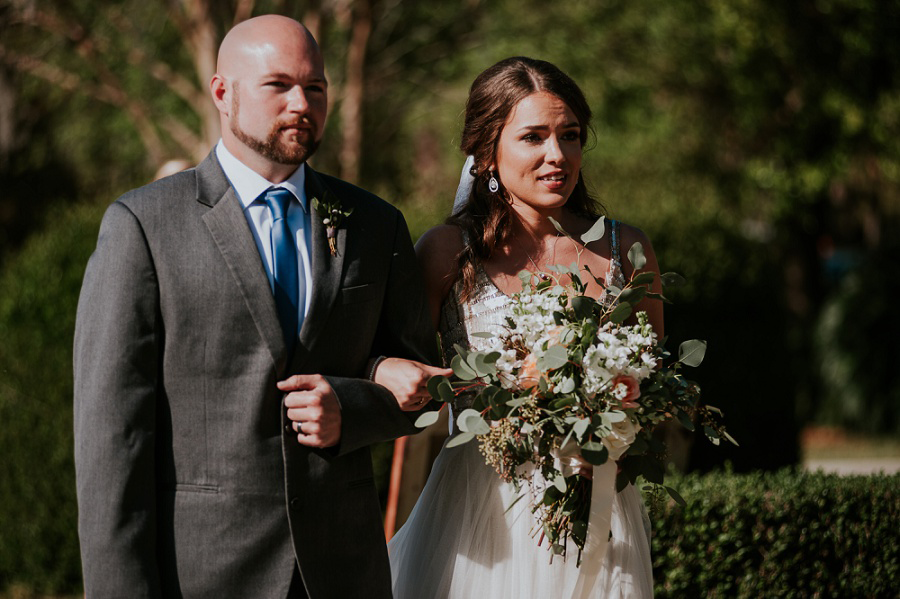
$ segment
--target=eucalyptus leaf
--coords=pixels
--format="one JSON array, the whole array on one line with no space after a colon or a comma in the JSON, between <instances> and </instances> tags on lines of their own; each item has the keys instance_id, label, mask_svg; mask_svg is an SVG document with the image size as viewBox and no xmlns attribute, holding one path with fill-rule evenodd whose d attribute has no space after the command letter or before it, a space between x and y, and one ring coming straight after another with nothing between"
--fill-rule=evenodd
<instances>
[{"instance_id":1,"label":"eucalyptus leaf","mask_svg":"<svg viewBox=\"0 0 900 599\"><path fill-rule=\"evenodd\" d=\"M652 271L646 271L637 274L633 276L631 283L633 285L647 285L652 284L656 276L656 273Z\"/></svg>"},{"instance_id":2,"label":"eucalyptus leaf","mask_svg":"<svg viewBox=\"0 0 900 599\"><path fill-rule=\"evenodd\" d=\"M736 446L739 446L738 442L728 433L725 431L723 431L723 435L727 441L728 440L731 443Z\"/></svg>"},{"instance_id":3,"label":"eucalyptus leaf","mask_svg":"<svg viewBox=\"0 0 900 599\"><path fill-rule=\"evenodd\" d=\"M681 495L673 488L668 486L663 486L672 499L681 506L683 507L687 506L687 503Z\"/></svg>"},{"instance_id":4,"label":"eucalyptus leaf","mask_svg":"<svg viewBox=\"0 0 900 599\"><path fill-rule=\"evenodd\" d=\"M635 437L633 442L628 449L628 453L631 455L638 455L642 454L646 452L648 448L647 442L643 436L639 435Z\"/></svg>"},{"instance_id":5,"label":"eucalyptus leaf","mask_svg":"<svg viewBox=\"0 0 900 599\"><path fill-rule=\"evenodd\" d=\"M624 290L619 296L619 302L627 302L632 305L638 304L647 294L647 288L642 286L632 287Z\"/></svg>"},{"instance_id":6,"label":"eucalyptus leaf","mask_svg":"<svg viewBox=\"0 0 900 599\"><path fill-rule=\"evenodd\" d=\"M684 341L679 347L679 362L683 363L688 366L695 367L701 364L705 355L707 347L707 341L695 340Z\"/></svg>"},{"instance_id":7,"label":"eucalyptus leaf","mask_svg":"<svg viewBox=\"0 0 900 599\"><path fill-rule=\"evenodd\" d=\"M525 398L516 398L505 402L505 405L511 408L516 408L520 407L525 404L526 400Z\"/></svg>"},{"instance_id":8,"label":"eucalyptus leaf","mask_svg":"<svg viewBox=\"0 0 900 599\"><path fill-rule=\"evenodd\" d=\"M621 302L616 307L609 315L609 320L616 324L621 324L632 314L632 307L630 303L626 302Z\"/></svg>"},{"instance_id":9,"label":"eucalyptus leaf","mask_svg":"<svg viewBox=\"0 0 900 599\"><path fill-rule=\"evenodd\" d=\"M538 388L542 395L547 393L549 390L549 383L544 377L540 377L538 384Z\"/></svg>"},{"instance_id":10,"label":"eucalyptus leaf","mask_svg":"<svg viewBox=\"0 0 900 599\"><path fill-rule=\"evenodd\" d=\"M607 462L609 456L607 448L601 442L589 441L581 446L581 453L583 458L592 465L601 465Z\"/></svg>"},{"instance_id":11,"label":"eucalyptus leaf","mask_svg":"<svg viewBox=\"0 0 900 599\"><path fill-rule=\"evenodd\" d=\"M560 474L555 477L552 482L553 486L562 493L565 493L566 489L566 482L564 477Z\"/></svg>"},{"instance_id":12,"label":"eucalyptus leaf","mask_svg":"<svg viewBox=\"0 0 900 599\"><path fill-rule=\"evenodd\" d=\"M441 375L437 375L431 377L428 381L426 387L428 391L432 398L438 400L443 401L440 394L438 386L443 382L449 382L445 376Z\"/></svg>"},{"instance_id":13,"label":"eucalyptus leaf","mask_svg":"<svg viewBox=\"0 0 900 599\"><path fill-rule=\"evenodd\" d=\"M471 336L481 338L490 339L488 338L492 338L495 336L493 333L487 332L475 332L477 333L472 333Z\"/></svg>"},{"instance_id":14,"label":"eucalyptus leaf","mask_svg":"<svg viewBox=\"0 0 900 599\"><path fill-rule=\"evenodd\" d=\"M690 417L687 413L682 410L678 410L676 413L676 416L684 428L692 432L696 429Z\"/></svg>"},{"instance_id":15,"label":"eucalyptus leaf","mask_svg":"<svg viewBox=\"0 0 900 599\"><path fill-rule=\"evenodd\" d=\"M521 281L524 288L530 285L533 274L530 270L523 270L518 273L518 277Z\"/></svg>"},{"instance_id":16,"label":"eucalyptus leaf","mask_svg":"<svg viewBox=\"0 0 900 599\"><path fill-rule=\"evenodd\" d=\"M550 403L550 408L553 410L558 410L562 408L570 406L575 404L577 400L575 395L566 395L555 400Z\"/></svg>"},{"instance_id":17,"label":"eucalyptus leaf","mask_svg":"<svg viewBox=\"0 0 900 599\"><path fill-rule=\"evenodd\" d=\"M572 238L565 230L558 221L557 221L552 217L548 217L551 223L556 229L560 233L564 235L569 238Z\"/></svg>"},{"instance_id":18,"label":"eucalyptus leaf","mask_svg":"<svg viewBox=\"0 0 900 599\"><path fill-rule=\"evenodd\" d=\"M600 217L580 238L582 243L586 245L603 237L605 233L605 217Z\"/></svg>"},{"instance_id":19,"label":"eucalyptus leaf","mask_svg":"<svg viewBox=\"0 0 900 599\"><path fill-rule=\"evenodd\" d=\"M572 430L574 434L579 440L583 438L585 433L590 425L590 420L587 418L580 418L574 423Z\"/></svg>"},{"instance_id":20,"label":"eucalyptus leaf","mask_svg":"<svg viewBox=\"0 0 900 599\"><path fill-rule=\"evenodd\" d=\"M447 442L446 447L451 448L461 445L465 444L475 438L475 436L473 433L463 432L457 435Z\"/></svg>"},{"instance_id":21,"label":"eucalyptus leaf","mask_svg":"<svg viewBox=\"0 0 900 599\"><path fill-rule=\"evenodd\" d=\"M450 402L455 398L455 394L452 386L446 378L438 384L437 388L439 395L439 399L444 402Z\"/></svg>"},{"instance_id":22,"label":"eucalyptus leaf","mask_svg":"<svg viewBox=\"0 0 900 599\"><path fill-rule=\"evenodd\" d=\"M577 319L582 319L587 318L591 316L596 302L595 300L587 296L576 296L571 299L571 305Z\"/></svg>"},{"instance_id":23,"label":"eucalyptus leaf","mask_svg":"<svg viewBox=\"0 0 900 599\"><path fill-rule=\"evenodd\" d=\"M540 370L547 371L559 368L566 364L568 361L568 353L565 347L558 345L554 345L549 348L539 360L537 365Z\"/></svg>"},{"instance_id":24,"label":"eucalyptus leaf","mask_svg":"<svg viewBox=\"0 0 900 599\"><path fill-rule=\"evenodd\" d=\"M457 426L461 431L476 434L487 434L490 430L490 426L483 420L481 413L476 410L470 408L462 411L457 418Z\"/></svg>"},{"instance_id":25,"label":"eucalyptus leaf","mask_svg":"<svg viewBox=\"0 0 900 599\"><path fill-rule=\"evenodd\" d=\"M673 272L668 272L661 275L661 281L663 286L677 287L686 284L686 279L681 275L677 273Z\"/></svg>"},{"instance_id":26,"label":"eucalyptus leaf","mask_svg":"<svg viewBox=\"0 0 900 599\"><path fill-rule=\"evenodd\" d=\"M451 367L455 375L463 380L471 380L476 378L477 374L471 369L462 356L458 355L451 360Z\"/></svg>"},{"instance_id":27,"label":"eucalyptus leaf","mask_svg":"<svg viewBox=\"0 0 900 599\"><path fill-rule=\"evenodd\" d=\"M628 258L635 270L641 270L646 264L646 259L643 247L640 242L635 242L631 247L627 255Z\"/></svg>"},{"instance_id":28,"label":"eucalyptus leaf","mask_svg":"<svg viewBox=\"0 0 900 599\"><path fill-rule=\"evenodd\" d=\"M575 538L582 539L586 539L588 524L583 520L575 520L572 524L572 534Z\"/></svg>"},{"instance_id":29,"label":"eucalyptus leaf","mask_svg":"<svg viewBox=\"0 0 900 599\"><path fill-rule=\"evenodd\" d=\"M624 412L617 410L612 410L614 411L604 412L602 415L605 422L611 424L621 422L625 420L627 416Z\"/></svg>"},{"instance_id":30,"label":"eucalyptus leaf","mask_svg":"<svg viewBox=\"0 0 900 599\"><path fill-rule=\"evenodd\" d=\"M415 426L419 428L425 428L432 425L438 421L440 415L438 410L434 410L422 413L415 421Z\"/></svg>"}]
</instances>

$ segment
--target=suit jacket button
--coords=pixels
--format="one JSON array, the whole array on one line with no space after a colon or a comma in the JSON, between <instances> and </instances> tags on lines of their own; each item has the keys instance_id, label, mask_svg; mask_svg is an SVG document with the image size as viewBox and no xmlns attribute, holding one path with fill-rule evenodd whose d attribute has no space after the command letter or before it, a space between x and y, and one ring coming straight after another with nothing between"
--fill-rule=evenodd
<instances>
[{"instance_id":1,"label":"suit jacket button","mask_svg":"<svg viewBox=\"0 0 900 599\"><path fill-rule=\"evenodd\" d=\"M291 509L296 510L300 508L301 501L299 497L294 497L290 499L289 504Z\"/></svg>"},{"instance_id":2,"label":"suit jacket button","mask_svg":"<svg viewBox=\"0 0 900 599\"><path fill-rule=\"evenodd\" d=\"M288 424L286 424L284 428L287 433L294 433L293 426L292 428L292 423Z\"/></svg>"}]
</instances>

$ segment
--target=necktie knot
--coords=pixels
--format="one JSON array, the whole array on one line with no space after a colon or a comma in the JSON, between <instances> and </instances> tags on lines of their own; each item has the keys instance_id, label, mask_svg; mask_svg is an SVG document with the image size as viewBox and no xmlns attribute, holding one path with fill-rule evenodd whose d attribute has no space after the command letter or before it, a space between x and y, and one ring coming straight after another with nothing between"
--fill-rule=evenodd
<instances>
[{"instance_id":1,"label":"necktie knot","mask_svg":"<svg viewBox=\"0 0 900 599\"><path fill-rule=\"evenodd\" d=\"M293 197L291 192L283 188L272 188L265 192L264 200L268 207L272 215L274 221L286 218L289 204Z\"/></svg>"}]
</instances>

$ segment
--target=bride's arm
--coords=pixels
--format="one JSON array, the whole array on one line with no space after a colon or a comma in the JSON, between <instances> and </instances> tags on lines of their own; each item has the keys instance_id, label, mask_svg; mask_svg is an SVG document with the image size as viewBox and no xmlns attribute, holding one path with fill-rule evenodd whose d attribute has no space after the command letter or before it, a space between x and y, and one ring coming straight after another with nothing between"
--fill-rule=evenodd
<instances>
[{"instance_id":1,"label":"bride's arm","mask_svg":"<svg viewBox=\"0 0 900 599\"><path fill-rule=\"evenodd\" d=\"M650 287L650 292L661 293L662 289L659 267L656 256L649 238L640 229L621 223L621 252L622 270L626 281L630 280L632 273L634 269L627 257L627 253L635 242L640 242L643 247L646 263L638 272L651 271L657 275ZM635 312L642 311L646 312L650 323L660 340L664 337L663 302L649 298L644 298L635 308Z\"/></svg>"},{"instance_id":2,"label":"bride's arm","mask_svg":"<svg viewBox=\"0 0 900 599\"><path fill-rule=\"evenodd\" d=\"M458 257L463 248L462 234L458 227L451 225L440 225L427 231L418 241L415 246L416 257L423 275L426 293L426 297L434 325L438 329L441 307L445 298L452 288L459 274Z\"/></svg>"}]
</instances>

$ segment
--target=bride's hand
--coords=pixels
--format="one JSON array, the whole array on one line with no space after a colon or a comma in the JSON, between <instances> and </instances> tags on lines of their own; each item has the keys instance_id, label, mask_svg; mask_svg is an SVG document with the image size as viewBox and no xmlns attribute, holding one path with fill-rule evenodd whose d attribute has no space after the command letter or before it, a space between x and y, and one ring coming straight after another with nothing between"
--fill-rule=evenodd
<instances>
[{"instance_id":1,"label":"bride's hand","mask_svg":"<svg viewBox=\"0 0 900 599\"><path fill-rule=\"evenodd\" d=\"M426 386L430 378L439 375L450 376L453 370L434 367L415 361L396 358L386 358L379 362L373 377L374 382L387 388L394 396L401 410L408 411L414 411L421 410L431 398Z\"/></svg>"}]
</instances>

